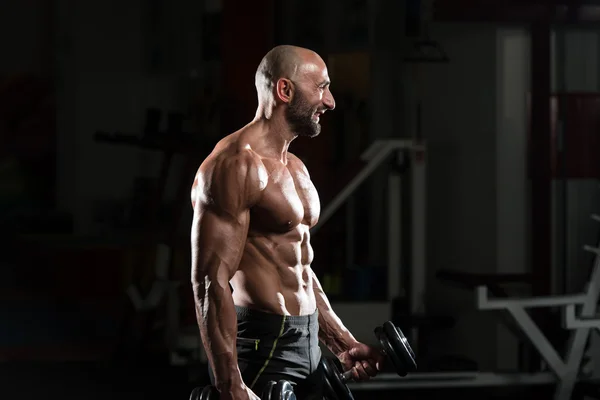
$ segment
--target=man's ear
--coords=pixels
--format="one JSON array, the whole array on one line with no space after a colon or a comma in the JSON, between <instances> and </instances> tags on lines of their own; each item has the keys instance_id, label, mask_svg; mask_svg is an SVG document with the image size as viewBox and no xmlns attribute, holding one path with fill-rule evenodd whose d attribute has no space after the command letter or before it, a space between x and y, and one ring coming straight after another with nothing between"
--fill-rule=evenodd
<instances>
[{"instance_id":1,"label":"man's ear","mask_svg":"<svg viewBox=\"0 0 600 400\"><path fill-rule=\"evenodd\" d=\"M293 84L290 80L285 78L282 78L277 81L276 90L276 96L281 102L288 103L290 102L293 96L294 90Z\"/></svg>"}]
</instances>

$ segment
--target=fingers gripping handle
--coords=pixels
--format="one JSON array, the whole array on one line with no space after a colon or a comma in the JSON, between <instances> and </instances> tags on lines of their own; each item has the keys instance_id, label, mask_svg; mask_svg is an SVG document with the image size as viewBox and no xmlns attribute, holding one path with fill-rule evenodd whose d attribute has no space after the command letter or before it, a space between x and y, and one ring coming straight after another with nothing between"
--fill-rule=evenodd
<instances>
[{"instance_id":1,"label":"fingers gripping handle","mask_svg":"<svg viewBox=\"0 0 600 400\"><path fill-rule=\"evenodd\" d=\"M348 382L352 380L352 369L347 371L342 374L341 373L341 378L344 383Z\"/></svg>"}]
</instances>

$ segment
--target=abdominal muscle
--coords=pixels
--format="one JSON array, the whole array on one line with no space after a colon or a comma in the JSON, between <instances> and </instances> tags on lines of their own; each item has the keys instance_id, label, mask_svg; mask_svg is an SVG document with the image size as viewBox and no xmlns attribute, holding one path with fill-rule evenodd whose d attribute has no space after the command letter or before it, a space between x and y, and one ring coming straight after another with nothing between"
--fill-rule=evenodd
<instances>
[{"instance_id":1,"label":"abdominal muscle","mask_svg":"<svg viewBox=\"0 0 600 400\"><path fill-rule=\"evenodd\" d=\"M313 286L312 273L310 267L313 257L313 252L309 239L308 226L300 225L291 231L281 234L257 234L250 231L238 271L230 281L234 289L233 298L235 305L242 306L266 312L285 315L310 315L316 311L316 301Z\"/></svg>"}]
</instances>

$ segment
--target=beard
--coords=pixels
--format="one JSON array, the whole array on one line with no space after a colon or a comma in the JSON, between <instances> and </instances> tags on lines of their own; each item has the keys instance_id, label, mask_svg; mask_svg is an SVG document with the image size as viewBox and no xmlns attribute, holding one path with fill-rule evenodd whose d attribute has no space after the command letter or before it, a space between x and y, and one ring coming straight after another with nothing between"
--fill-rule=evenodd
<instances>
[{"instance_id":1,"label":"beard","mask_svg":"<svg viewBox=\"0 0 600 400\"><path fill-rule=\"evenodd\" d=\"M293 132L300 136L313 138L319 135L321 131L321 125L317 122L313 120L313 116L318 110L318 106L311 106L302 93L298 91L297 94L290 103L286 111L286 118Z\"/></svg>"}]
</instances>

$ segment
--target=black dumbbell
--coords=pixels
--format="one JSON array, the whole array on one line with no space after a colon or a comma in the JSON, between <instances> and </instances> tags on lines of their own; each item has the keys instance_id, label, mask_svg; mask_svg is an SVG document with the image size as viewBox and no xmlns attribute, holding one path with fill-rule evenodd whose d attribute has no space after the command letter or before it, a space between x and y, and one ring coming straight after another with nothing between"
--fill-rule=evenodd
<instances>
[{"instance_id":1,"label":"black dumbbell","mask_svg":"<svg viewBox=\"0 0 600 400\"><path fill-rule=\"evenodd\" d=\"M289 381L283 380L279 380L278 382L272 381L268 382L263 391L261 398L261 400L296 400L292 385Z\"/></svg>"},{"instance_id":2,"label":"black dumbbell","mask_svg":"<svg viewBox=\"0 0 600 400\"><path fill-rule=\"evenodd\" d=\"M281 380L277 382L273 381L268 382L263 391L261 396L261 400L296 400L296 397L293 391L293 388L290 382L285 380ZM219 391L213 385L209 385L202 388L200 387L195 388L192 392L189 400L218 400L220 397Z\"/></svg>"},{"instance_id":3,"label":"black dumbbell","mask_svg":"<svg viewBox=\"0 0 600 400\"><path fill-rule=\"evenodd\" d=\"M334 358L329 358L323 357L321 360L321 366L324 376L324 400L354 400L353 395L346 384L351 378L351 370L342 375L342 367L338 359Z\"/></svg>"},{"instance_id":4,"label":"black dumbbell","mask_svg":"<svg viewBox=\"0 0 600 400\"><path fill-rule=\"evenodd\" d=\"M416 357L411 347L401 329L395 326L391 321L387 321L380 327L375 328L374 332L382 347L383 352L389 360L397 374L402 377L406 376L408 372L413 372L417 370Z\"/></svg>"},{"instance_id":5,"label":"black dumbbell","mask_svg":"<svg viewBox=\"0 0 600 400\"><path fill-rule=\"evenodd\" d=\"M375 328L374 332L382 347L382 351L387 357L399 376L406 376L408 372L416 371L417 367L414 353L403 332L389 321L387 321L380 327ZM325 393L325 399L332 400L353 400L353 397L346 383L351 380L352 371L342 372L342 367L337 359L323 358L321 362L324 375Z\"/></svg>"},{"instance_id":6,"label":"black dumbbell","mask_svg":"<svg viewBox=\"0 0 600 400\"><path fill-rule=\"evenodd\" d=\"M219 392L215 386L209 385L204 387L198 387L194 388L190 396L189 400L218 400L220 396Z\"/></svg>"}]
</instances>

